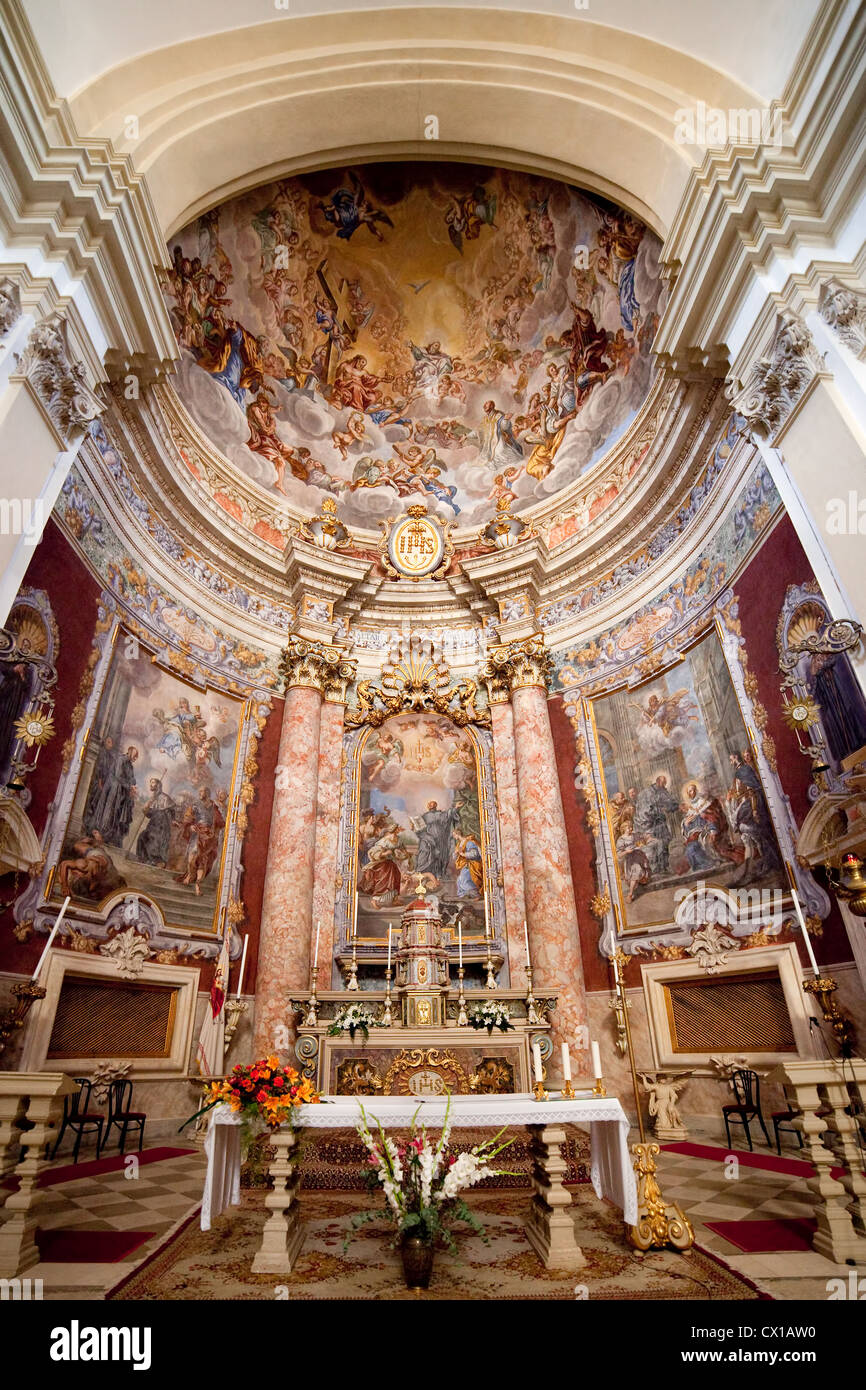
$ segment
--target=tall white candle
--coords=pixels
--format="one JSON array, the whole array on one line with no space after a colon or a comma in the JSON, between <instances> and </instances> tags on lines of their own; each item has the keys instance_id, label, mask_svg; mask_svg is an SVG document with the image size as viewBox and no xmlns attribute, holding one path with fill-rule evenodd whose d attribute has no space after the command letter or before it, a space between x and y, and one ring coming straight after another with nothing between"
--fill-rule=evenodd
<instances>
[{"instance_id":1,"label":"tall white candle","mask_svg":"<svg viewBox=\"0 0 866 1390\"><path fill-rule=\"evenodd\" d=\"M543 1078L542 1073L542 1064L540 1046L536 1041L532 1045L534 1072L534 1078L536 1082L541 1083Z\"/></svg>"},{"instance_id":2,"label":"tall white candle","mask_svg":"<svg viewBox=\"0 0 866 1390\"><path fill-rule=\"evenodd\" d=\"M489 937L491 934L489 919L489 911L487 894L485 890L483 897L484 897L484 908L485 930L485 937Z\"/></svg>"},{"instance_id":3,"label":"tall white candle","mask_svg":"<svg viewBox=\"0 0 866 1390\"><path fill-rule=\"evenodd\" d=\"M526 956L526 960L527 968L529 968L531 964L529 946L528 932L526 919L525 918L523 923L524 929Z\"/></svg>"},{"instance_id":4,"label":"tall white candle","mask_svg":"<svg viewBox=\"0 0 866 1390\"><path fill-rule=\"evenodd\" d=\"M54 923L50 934L36 967L32 977L32 982L37 983L42 966L55 938L60 924L65 914L68 905L71 897L67 896Z\"/></svg>"},{"instance_id":5,"label":"tall white candle","mask_svg":"<svg viewBox=\"0 0 866 1390\"><path fill-rule=\"evenodd\" d=\"M563 1042L561 1046L562 1067L563 1079L566 1081L572 1081L571 1073L569 1049L568 1044Z\"/></svg>"},{"instance_id":6,"label":"tall white candle","mask_svg":"<svg viewBox=\"0 0 866 1390\"><path fill-rule=\"evenodd\" d=\"M393 928L391 923L389 923L388 932L387 968L390 972L391 964L392 940L392 932Z\"/></svg>"},{"instance_id":7,"label":"tall white candle","mask_svg":"<svg viewBox=\"0 0 866 1390\"><path fill-rule=\"evenodd\" d=\"M352 932L353 938L357 938L357 928L358 906L358 895L356 891L355 897L353 923L353 928Z\"/></svg>"},{"instance_id":8,"label":"tall white candle","mask_svg":"<svg viewBox=\"0 0 866 1390\"><path fill-rule=\"evenodd\" d=\"M248 935L244 935L244 939L242 955L240 966L236 993L236 997L240 998L241 994L245 969L245 964L248 946Z\"/></svg>"},{"instance_id":9,"label":"tall white candle","mask_svg":"<svg viewBox=\"0 0 866 1390\"><path fill-rule=\"evenodd\" d=\"M594 1079L602 1079L603 1075L601 1067L600 1052L597 1042L591 1041L590 1046Z\"/></svg>"},{"instance_id":10,"label":"tall white candle","mask_svg":"<svg viewBox=\"0 0 866 1390\"><path fill-rule=\"evenodd\" d=\"M815 978L819 978L821 973L816 960L809 935L796 890L792 888L792 898L798 920L802 933Z\"/></svg>"},{"instance_id":11,"label":"tall white candle","mask_svg":"<svg viewBox=\"0 0 866 1390\"><path fill-rule=\"evenodd\" d=\"M460 917L458 917L458 933L459 955L459 967L463 969L463 957L462 934L462 921Z\"/></svg>"},{"instance_id":12,"label":"tall white candle","mask_svg":"<svg viewBox=\"0 0 866 1390\"><path fill-rule=\"evenodd\" d=\"M320 933L320 921L317 922L314 957L314 972L316 971L318 960L319 943Z\"/></svg>"}]
</instances>

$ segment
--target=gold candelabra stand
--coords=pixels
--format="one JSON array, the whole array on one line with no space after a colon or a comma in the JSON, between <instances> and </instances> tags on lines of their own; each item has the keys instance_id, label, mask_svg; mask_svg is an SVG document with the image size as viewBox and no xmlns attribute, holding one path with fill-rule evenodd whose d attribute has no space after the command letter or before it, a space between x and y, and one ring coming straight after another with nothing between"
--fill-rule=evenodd
<instances>
[{"instance_id":1,"label":"gold candelabra stand","mask_svg":"<svg viewBox=\"0 0 866 1390\"><path fill-rule=\"evenodd\" d=\"M640 1141L632 1146L637 1184L637 1223L628 1228L628 1240L640 1255L652 1248L661 1249L669 1246L682 1253L691 1248L695 1239L694 1230L686 1215L677 1204L666 1201L659 1186L655 1159L660 1151L660 1145L646 1141L624 980L624 969L628 958L618 950L616 955L609 957L614 973L617 995L621 1003L637 1116Z\"/></svg>"},{"instance_id":2,"label":"gold candelabra stand","mask_svg":"<svg viewBox=\"0 0 866 1390\"><path fill-rule=\"evenodd\" d=\"M18 1002L14 1009L9 1009L0 1016L0 1056L4 1052L14 1034L22 1029L32 1006L36 1001L45 997L46 989L34 981L30 980L12 987L12 992Z\"/></svg>"},{"instance_id":3,"label":"gold candelabra stand","mask_svg":"<svg viewBox=\"0 0 866 1390\"><path fill-rule=\"evenodd\" d=\"M461 965L458 969L459 990L458 991L458 1008L457 1027L468 1027L468 1019L464 989L465 968Z\"/></svg>"},{"instance_id":4,"label":"gold candelabra stand","mask_svg":"<svg viewBox=\"0 0 866 1390\"><path fill-rule=\"evenodd\" d=\"M561 1099L571 1099L575 1098L576 1094L571 1080L564 1080L561 1092Z\"/></svg>"},{"instance_id":5,"label":"gold candelabra stand","mask_svg":"<svg viewBox=\"0 0 866 1390\"><path fill-rule=\"evenodd\" d=\"M535 1081L533 1094L536 1101L547 1101L549 1098L548 1092L544 1088L542 1081Z\"/></svg>"},{"instance_id":6,"label":"gold candelabra stand","mask_svg":"<svg viewBox=\"0 0 866 1390\"><path fill-rule=\"evenodd\" d=\"M595 1078L592 1093L594 1096L601 1097L606 1097L607 1093L605 1083L602 1077Z\"/></svg>"}]
</instances>

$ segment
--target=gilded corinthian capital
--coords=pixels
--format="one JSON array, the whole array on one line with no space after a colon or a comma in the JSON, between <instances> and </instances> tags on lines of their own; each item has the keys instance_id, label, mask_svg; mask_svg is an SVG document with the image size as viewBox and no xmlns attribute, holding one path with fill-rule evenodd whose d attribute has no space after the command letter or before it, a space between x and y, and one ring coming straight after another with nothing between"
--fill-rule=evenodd
<instances>
[{"instance_id":1,"label":"gilded corinthian capital","mask_svg":"<svg viewBox=\"0 0 866 1390\"><path fill-rule=\"evenodd\" d=\"M292 634L280 658L280 673L286 689L297 687L307 687L319 690L326 700L337 703L345 703L347 685L356 679L357 671L357 662L347 657L343 649L320 642L307 640Z\"/></svg>"},{"instance_id":2,"label":"gilded corinthian capital","mask_svg":"<svg viewBox=\"0 0 866 1390\"><path fill-rule=\"evenodd\" d=\"M545 646L543 634L535 633L529 637L491 648L487 661L480 671L480 675L488 687L488 696L491 704L506 702L516 689L538 686L547 690L552 667L552 658Z\"/></svg>"}]
</instances>

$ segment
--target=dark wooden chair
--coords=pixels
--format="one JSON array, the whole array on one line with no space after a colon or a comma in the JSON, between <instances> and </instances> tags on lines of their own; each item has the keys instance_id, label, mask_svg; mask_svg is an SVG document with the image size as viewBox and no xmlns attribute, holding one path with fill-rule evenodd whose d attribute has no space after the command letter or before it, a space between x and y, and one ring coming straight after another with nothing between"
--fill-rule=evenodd
<instances>
[{"instance_id":1,"label":"dark wooden chair","mask_svg":"<svg viewBox=\"0 0 866 1390\"><path fill-rule=\"evenodd\" d=\"M138 1129L139 1137L138 1150L142 1149L146 1116L146 1112L132 1111L130 1107L132 1098L132 1082L127 1079L118 1079L111 1082L109 1090L109 1115L106 1127L104 1144L107 1144L110 1130L115 1126L121 1131L120 1144L120 1152L124 1153L127 1134L130 1127Z\"/></svg>"},{"instance_id":2,"label":"dark wooden chair","mask_svg":"<svg viewBox=\"0 0 866 1390\"><path fill-rule=\"evenodd\" d=\"M801 1129L791 1122L799 1115L799 1111L790 1108L782 1111L772 1112L770 1117L773 1123L777 1152L781 1156L781 1142L780 1135L782 1131L795 1133L798 1139L800 1149L804 1145L803 1135Z\"/></svg>"},{"instance_id":3,"label":"dark wooden chair","mask_svg":"<svg viewBox=\"0 0 866 1390\"><path fill-rule=\"evenodd\" d=\"M768 1147L772 1146L760 1107L760 1081L757 1073L748 1069L737 1069L732 1073L731 1081L736 1101L722 1106L728 1146L731 1146L730 1121L743 1124L750 1151L753 1149L750 1131L750 1123L757 1120L762 1128Z\"/></svg>"},{"instance_id":4,"label":"dark wooden chair","mask_svg":"<svg viewBox=\"0 0 866 1390\"><path fill-rule=\"evenodd\" d=\"M98 1159L102 1143L102 1132L106 1117L102 1114L90 1111L90 1103L93 1083L86 1077L74 1077L80 1088L79 1091L65 1097L62 1123L51 1157L55 1157L67 1129L74 1129L76 1136L72 1161L77 1164L82 1136L87 1129L95 1129L97 1142L96 1155Z\"/></svg>"}]
</instances>

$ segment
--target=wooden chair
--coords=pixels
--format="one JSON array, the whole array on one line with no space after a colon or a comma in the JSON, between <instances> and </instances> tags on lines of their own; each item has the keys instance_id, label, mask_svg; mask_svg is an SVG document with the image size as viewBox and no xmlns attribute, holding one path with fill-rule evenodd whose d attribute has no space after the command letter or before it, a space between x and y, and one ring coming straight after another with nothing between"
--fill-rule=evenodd
<instances>
[{"instance_id":1,"label":"wooden chair","mask_svg":"<svg viewBox=\"0 0 866 1390\"><path fill-rule=\"evenodd\" d=\"M127 1079L118 1079L110 1082L109 1095L109 1112L104 1141L107 1145L109 1133L112 1127L116 1126L121 1130L120 1153L125 1152L125 1146L128 1129L132 1126L138 1128L139 1134L138 1152L142 1149L146 1116L145 1112L132 1111L129 1107L132 1099L132 1082Z\"/></svg>"},{"instance_id":2,"label":"wooden chair","mask_svg":"<svg viewBox=\"0 0 866 1390\"><path fill-rule=\"evenodd\" d=\"M82 1136L86 1129L92 1128L96 1130L97 1145L96 1154L98 1159L102 1143L102 1131L106 1116L89 1110L92 1088L92 1082L86 1077L74 1077L80 1088L79 1091L65 1097L62 1124L51 1157L55 1158L65 1132L69 1128L76 1131L76 1137L73 1153L73 1163L77 1163Z\"/></svg>"},{"instance_id":3,"label":"wooden chair","mask_svg":"<svg viewBox=\"0 0 866 1390\"><path fill-rule=\"evenodd\" d=\"M747 1069L737 1069L732 1073L731 1081L736 1101L722 1106L728 1146L731 1146L730 1122L735 1121L743 1124L750 1151L753 1149L750 1131L750 1122L757 1120L762 1128L768 1147L772 1147L760 1107L760 1082L757 1072Z\"/></svg>"},{"instance_id":4,"label":"wooden chair","mask_svg":"<svg viewBox=\"0 0 866 1390\"><path fill-rule=\"evenodd\" d=\"M773 1123L777 1152L781 1156L781 1145L780 1134L782 1130L796 1134L799 1142L799 1148L803 1147L804 1141L801 1129L791 1122L799 1115L799 1111L790 1108L782 1111L772 1112L770 1117Z\"/></svg>"}]
</instances>

